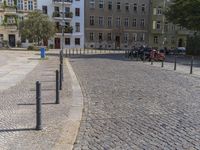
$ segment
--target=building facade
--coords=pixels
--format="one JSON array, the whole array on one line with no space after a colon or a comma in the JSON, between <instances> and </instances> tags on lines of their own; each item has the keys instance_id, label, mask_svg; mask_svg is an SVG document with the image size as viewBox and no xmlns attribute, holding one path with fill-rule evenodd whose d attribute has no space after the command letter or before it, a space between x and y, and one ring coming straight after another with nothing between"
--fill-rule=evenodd
<instances>
[{"instance_id":1,"label":"building facade","mask_svg":"<svg viewBox=\"0 0 200 150\"><path fill-rule=\"evenodd\" d=\"M43 11L42 12L45 14L49 15L51 19L55 22L56 28L56 34L54 38L48 41L48 44L46 42L46 46L47 45L52 44L55 49L68 48L84 48L84 0L64 0L64 3L63 0L38 0L38 9ZM64 39L62 33L62 28L64 25Z\"/></svg>"},{"instance_id":2,"label":"building facade","mask_svg":"<svg viewBox=\"0 0 200 150\"><path fill-rule=\"evenodd\" d=\"M14 47L21 46L21 39L19 33L18 26L19 22L25 18L25 17L29 12L37 9L37 1L35 0L0 0L0 43L5 45L5 44L9 46L10 47Z\"/></svg>"},{"instance_id":3,"label":"building facade","mask_svg":"<svg viewBox=\"0 0 200 150\"><path fill-rule=\"evenodd\" d=\"M159 49L167 48L168 49L173 49L177 47L186 47L187 35L188 37L189 31L181 27L168 22L164 15L164 11L171 3L171 1L169 0L152 0L150 4L150 20L149 41L149 45L152 47Z\"/></svg>"},{"instance_id":4,"label":"building facade","mask_svg":"<svg viewBox=\"0 0 200 150\"><path fill-rule=\"evenodd\" d=\"M149 22L149 0L125 0L121 1L117 0L85 0L85 15L85 48L94 48L117 49L129 49L135 46L139 47L140 46L148 44L148 32L149 28L148 24Z\"/></svg>"}]
</instances>

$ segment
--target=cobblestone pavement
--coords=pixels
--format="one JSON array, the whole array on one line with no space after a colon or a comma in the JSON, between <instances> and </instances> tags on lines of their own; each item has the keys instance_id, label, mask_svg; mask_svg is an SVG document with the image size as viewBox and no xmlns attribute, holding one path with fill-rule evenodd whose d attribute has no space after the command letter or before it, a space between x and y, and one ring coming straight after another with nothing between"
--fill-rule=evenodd
<instances>
[{"instance_id":1,"label":"cobblestone pavement","mask_svg":"<svg viewBox=\"0 0 200 150\"><path fill-rule=\"evenodd\" d=\"M110 55L99 56L98 57L88 56L80 58L71 58L72 65L80 81L83 90L84 98L84 114L79 133L74 148L76 150L82 149L85 150L91 149L92 150L108 150L112 149L117 150L135 150L139 149L152 150L193 150L200 149L200 79L192 76L171 71L161 69L157 67L153 67L139 62L125 61L122 56Z\"/></svg>"},{"instance_id":2,"label":"cobblestone pavement","mask_svg":"<svg viewBox=\"0 0 200 150\"><path fill-rule=\"evenodd\" d=\"M59 139L63 129L66 119L68 115L69 107L71 103L71 83L68 71L64 65L65 75L65 80L63 84L63 88L60 99L61 104L57 105L55 103L55 70L59 68L59 60L57 56L50 55L48 60L41 60L34 70L29 73L24 80L19 83L15 86L8 89L0 92L0 131L0 150L47 150L52 149ZM35 93L35 83L38 79L42 84L42 117L43 131L35 131L36 122L36 118Z\"/></svg>"}]
</instances>

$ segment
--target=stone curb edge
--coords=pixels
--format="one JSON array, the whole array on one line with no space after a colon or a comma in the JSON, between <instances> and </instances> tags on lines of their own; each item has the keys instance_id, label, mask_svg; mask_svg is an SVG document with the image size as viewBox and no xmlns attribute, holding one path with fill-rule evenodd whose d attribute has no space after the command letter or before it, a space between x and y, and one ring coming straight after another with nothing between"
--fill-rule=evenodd
<instances>
[{"instance_id":1,"label":"stone curb edge","mask_svg":"<svg viewBox=\"0 0 200 150\"><path fill-rule=\"evenodd\" d=\"M70 63L68 58L66 58L66 64L71 78L72 90L72 103L70 107L69 114L67 118L66 124L64 125L64 129L61 130L61 135L59 139L55 145L54 150L72 150L80 127L80 123L82 118L83 108L83 96L81 88L78 80L76 76Z\"/></svg>"}]
</instances>

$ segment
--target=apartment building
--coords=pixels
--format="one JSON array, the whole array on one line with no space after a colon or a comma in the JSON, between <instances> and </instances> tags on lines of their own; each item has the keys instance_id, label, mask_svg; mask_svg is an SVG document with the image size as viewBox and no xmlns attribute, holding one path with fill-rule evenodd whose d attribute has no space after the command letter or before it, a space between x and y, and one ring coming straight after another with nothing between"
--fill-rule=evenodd
<instances>
[{"instance_id":1,"label":"apartment building","mask_svg":"<svg viewBox=\"0 0 200 150\"><path fill-rule=\"evenodd\" d=\"M17 43L21 43L21 39L19 34L18 25L19 21L24 19L24 18L28 13L29 12L35 10L37 7L37 1L35 0L0 0L0 41L1 45L3 43L10 46L11 47L15 47L19 44Z\"/></svg>"},{"instance_id":2,"label":"apartment building","mask_svg":"<svg viewBox=\"0 0 200 150\"><path fill-rule=\"evenodd\" d=\"M138 47L142 45L148 45L149 15L149 0L109 0L85 0L85 48L95 48L118 49L129 49L134 47Z\"/></svg>"},{"instance_id":3,"label":"apartment building","mask_svg":"<svg viewBox=\"0 0 200 150\"><path fill-rule=\"evenodd\" d=\"M52 20L54 21L56 26L57 32L54 38L48 41L48 43L49 44L45 43L47 45L52 44L53 45L55 49L68 48L84 48L84 0L64 0L64 3L63 0L38 0L38 9L42 10L44 14L45 14L49 15ZM62 33L62 28L64 25L64 39Z\"/></svg>"},{"instance_id":4,"label":"apartment building","mask_svg":"<svg viewBox=\"0 0 200 150\"><path fill-rule=\"evenodd\" d=\"M164 15L164 11L171 3L171 1L169 0L152 0L150 4L151 11L150 12L150 20L149 41L149 45L155 48L161 49L165 48L165 47L169 49L173 49L177 47L184 47L186 46L187 36L189 33L189 31L181 27L168 22Z\"/></svg>"}]
</instances>

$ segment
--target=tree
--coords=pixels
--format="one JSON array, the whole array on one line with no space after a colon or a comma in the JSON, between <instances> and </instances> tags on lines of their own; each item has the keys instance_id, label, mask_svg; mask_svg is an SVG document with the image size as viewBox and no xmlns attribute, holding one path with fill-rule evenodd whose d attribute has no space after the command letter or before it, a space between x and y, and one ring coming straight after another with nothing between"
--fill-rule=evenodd
<instances>
[{"instance_id":1,"label":"tree","mask_svg":"<svg viewBox=\"0 0 200 150\"><path fill-rule=\"evenodd\" d=\"M200 0L173 0L173 3L170 5L165 14L167 19L171 22L178 25L186 28L190 30L199 31L200 31Z\"/></svg>"},{"instance_id":2,"label":"tree","mask_svg":"<svg viewBox=\"0 0 200 150\"><path fill-rule=\"evenodd\" d=\"M19 30L22 37L33 41L38 43L38 47L39 45L39 43L43 40L47 40L55 35L55 26L54 22L51 21L48 16L38 11L34 11L34 12L29 13L27 17L29 17L28 18L21 22L20 21Z\"/></svg>"}]
</instances>

